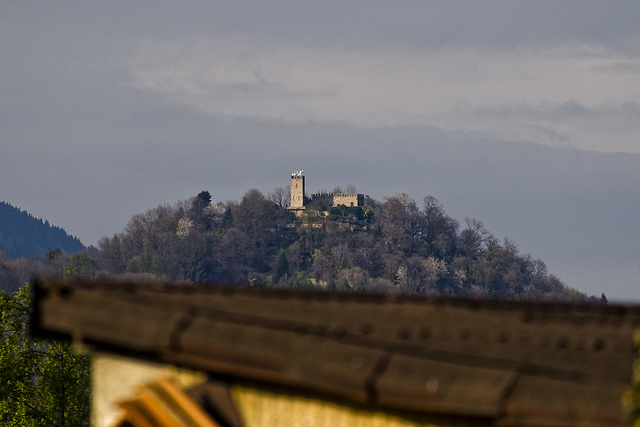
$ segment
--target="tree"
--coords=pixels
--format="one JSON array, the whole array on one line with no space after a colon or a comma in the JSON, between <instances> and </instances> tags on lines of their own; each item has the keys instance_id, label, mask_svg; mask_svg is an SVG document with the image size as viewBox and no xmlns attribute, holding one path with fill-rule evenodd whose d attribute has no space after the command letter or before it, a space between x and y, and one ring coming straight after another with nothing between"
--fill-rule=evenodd
<instances>
[{"instance_id":1,"label":"tree","mask_svg":"<svg viewBox=\"0 0 640 427\"><path fill-rule=\"evenodd\" d=\"M357 194L358 192L356 185L350 184L348 185L347 185L345 190L347 194Z\"/></svg>"},{"instance_id":2,"label":"tree","mask_svg":"<svg viewBox=\"0 0 640 427\"><path fill-rule=\"evenodd\" d=\"M278 283L282 278L286 278L289 273L289 265L287 257L285 250L280 250L276 258L273 277L273 282Z\"/></svg>"},{"instance_id":3,"label":"tree","mask_svg":"<svg viewBox=\"0 0 640 427\"><path fill-rule=\"evenodd\" d=\"M468 217L464 219L467 226L461 233L461 243L462 249L466 255L472 258L477 258L481 253L487 243L493 241L493 237L479 220Z\"/></svg>"},{"instance_id":4,"label":"tree","mask_svg":"<svg viewBox=\"0 0 640 427\"><path fill-rule=\"evenodd\" d=\"M201 191L196 197L197 202L202 205L203 208L208 206L211 202L212 198L211 194L207 191Z\"/></svg>"},{"instance_id":5,"label":"tree","mask_svg":"<svg viewBox=\"0 0 640 427\"><path fill-rule=\"evenodd\" d=\"M193 220L197 227L203 230L209 229L212 225L209 216L207 213L208 209L211 205L212 196L208 191L202 191L194 198L190 198L190 207L188 207L188 211L189 219ZM174 208L173 216L177 218L180 216L178 210Z\"/></svg>"},{"instance_id":6,"label":"tree","mask_svg":"<svg viewBox=\"0 0 640 427\"><path fill-rule=\"evenodd\" d=\"M424 236L423 237L431 244L439 235L444 234L453 240L457 232L458 222L446 215L442 204L433 196L428 196L423 199Z\"/></svg>"},{"instance_id":7,"label":"tree","mask_svg":"<svg viewBox=\"0 0 640 427\"><path fill-rule=\"evenodd\" d=\"M92 258L86 253L82 252L74 255L69 258L66 271L66 277L94 277L99 268L97 261Z\"/></svg>"},{"instance_id":8,"label":"tree","mask_svg":"<svg viewBox=\"0 0 640 427\"><path fill-rule=\"evenodd\" d=\"M331 208L326 218L326 198L308 204L305 213L298 218L279 205L287 201L285 186L266 197L257 189L248 190L240 202L213 203L207 191L173 205L161 205L142 214L133 216L123 232L99 242L100 252L96 257L90 251L85 254L99 262L98 276L135 274L148 279L144 274L153 274L156 278L218 282L259 284L279 282L281 286L306 286L311 277L320 286L330 282L333 288L378 290L388 292L436 292L500 298L569 298L578 300L585 297L565 289L561 282L547 272L544 263L527 255L520 255L512 241L499 242L478 220L467 218L462 224L446 214L443 206L435 197L425 196L420 207L407 193L398 193L379 202L365 195L364 206L348 207L343 205ZM52 251L40 271L53 271L53 265L76 266L69 273L91 274L95 265L85 264L86 256L71 257ZM30 265L0 258L0 285L25 282L15 280ZM343 271L357 271L353 268L362 269L362 280L345 280ZM346 187L347 192L356 192L355 188Z\"/></svg>"},{"instance_id":9,"label":"tree","mask_svg":"<svg viewBox=\"0 0 640 427\"><path fill-rule=\"evenodd\" d=\"M116 233L112 238L105 236L98 241L98 246L100 254L99 257L99 266L104 270L116 274L120 274L124 272L127 260L124 256L121 243L120 238Z\"/></svg>"},{"instance_id":10,"label":"tree","mask_svg":"<svg viewBox=\"0 0 640 427\"><path fill-rule=\"evenodd\" d=\"M365 205L362 209L363 222L364 221L370 223L374 217L375 211L373 207L369 205Z\"/></svg>"},{"instance_id":11,"label":"tree","mask_svg":"<svg viewBox=\"0 0 640 427\"><path fill-rule=\"evenodd\" d=\"M415 202L406 192L400 192L390 197L386 197L382 207L381 225L388 227L396 227L412 237L417 237L421 234L422 222L422 215Z\"/></svg>"},{"instance_id":12,"label":"tree","mask_svg":"<svg viewBox=\"0 0 640 427\"><path fill-rule=\"evenodd\" d=\"M257 189L251 189L245 193L240 203L232 207L233 226L241 230L255 242L259 246L268 243L269 237L277 238L277 231L281 229L287 220L288 215L284 210L277 207L274 203L269 200Z\"/></svg>"},{"instance_id":13,"label":"tree","mask_svg":"<svg viewBox=\"0 0 640 427\"><path fill-rule=\"evenodd\" d=\"M20 282L15 282L20 279L18 275L13 266L13 262L4 251L0 251L0 290L11 290L15 289L15 284Z\"/></svg>"},{"instance_id":14,"label":"tree","mask_svg":"<svg viewBox=\"0 0 640 427\"><path fill-rule=\"evenodd\" d=\"M284 208L288 206L290 202L290 187L277 187L268 195L268 199L280 207Z\"/></svg>"},{"instance_id":15,"label":"tree","mask_svg":"<svg viewBox=\"0 0 640 427\"><path fill-rule=\"evenodd\" d=\"M65 267L69 257L60 249L58 248L54 250L49 249L45 256L43 261L43 265L44 269L43 274L53 277L58 277L60 278L64 276ZM22 281L18 283L25 283Z\"/></svg>"},{"instance_id":16,"label":"tree","mask_svg":"<svg viewBox=\"0 0 640 427\"><path fill-rule=\"evenodd\" d=\"M63 427L90 426L90 402L89 357L75 354L67 342L32 339L29 335L31 312L31 294L28 286L23 286L13 297L4 292L0 292L0 311L1 327L0 354L0 424L5 425L12 425L29 427L46 425Z\"/></svg>"}]
</instances>

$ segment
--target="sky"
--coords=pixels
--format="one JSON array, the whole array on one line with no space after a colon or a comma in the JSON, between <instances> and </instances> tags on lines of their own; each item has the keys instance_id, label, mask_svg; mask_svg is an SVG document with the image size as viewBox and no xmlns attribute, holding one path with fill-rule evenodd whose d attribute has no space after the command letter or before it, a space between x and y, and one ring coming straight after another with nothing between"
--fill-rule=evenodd
<instances>
[{"instance_id":1,"label":"sky","mask_svg":"<svg viewBox=\"0 0 640 427\"><path fill-rule=\"evenodd\" d=\"M238 200L252 187L267 193L288 183L292 170L305 170L308 192L351 184L378 200L404 190L420 203L429 194L441 201L447 213L462 223L466 217L479 219L497 238L510 237L522 252L541 259L565 284L591 295L605 294L611 301L640 302L640 188L640 3L633 1L348 1L147 1L126 2L62 1L58 2L2 0L0 10L0 199L64 228L87 245L96 245L101 237L121 232L132 215L209 190L216 201Z\"/></svg>"}]
</instances>

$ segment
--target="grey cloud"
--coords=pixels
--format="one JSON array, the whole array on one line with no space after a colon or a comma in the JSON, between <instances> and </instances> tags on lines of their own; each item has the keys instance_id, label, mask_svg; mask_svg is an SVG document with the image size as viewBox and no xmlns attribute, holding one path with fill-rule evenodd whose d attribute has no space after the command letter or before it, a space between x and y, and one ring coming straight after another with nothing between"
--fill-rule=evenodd
<instances>
[{"instance_id":1,"label":"grey cloud","mask_svg":"<svg viewBox=\"0 0 640 427\"><path fill-rule=\"evenodd\" d=\"M636 135L640 130L640 104L634 101L627 101L589 106L584 105L573 100L558 104L547 103L536 105L522 103L513 105L487 105L479 107L461 106L458 109L463 121L478 122L489 128L494 125L493 135L501 134L519 140L533 141L547 145L559 147L608 147L612 151L636 152L638 148Z\"/></svg>"},{"instance_id":2,"label":"grey cloud","mask_svg":"<svg viewBox=\"0 0 640 427\"><path fill-rule=\"evenodd\" d=\"M125 45L131 38L155 37L163 39L203 35L249 34L282 42L308 44L316 46L339 45L357 47L374 45L401 44L431 48L451 46L493 46L502 48L525 45L542 46L570 43L598 43L622 49L629 40L638 40L640 33L637 23L640 18L640 4L632 1L623 1L612 4L596 1L562 1L513 2L506 0L479 2L470 1L453 3L443 0L426 2L415 0L392 4L382 1L330 1L321 3L277 1L224 2L194 1L179 4L167 0L155 2L136 2L120 7L109 4L66 2L53 5L46 2L22 4L13 3L5 9L5 16L18 15L33 26L56 31L61 25L70 34L93 35L92 44L107 40ZM87 40L79 39L76 44L86 44Z\"/></svg>"},{"instance_id":3,"label":"grey cloud","mask_svg":"<svg viewBox=\"0 0 640 427\"><path fill-rule=\"evenodd\" d=\"M283 85L263 80L251 83L219 84L204 84L200 87L207 96L218 96L227 99L250 99L259 100L262 104L272 98L278 99L279 101L291 99L302 99L307 100L321 98L334 98L337 94L337 90L333 89L312 90L308 89L297 91L293 91Z\"/></svg>"},{"instance_id":4,"label":"grey cloud","mask_svg":"<svg viewBox=\"0 0 640 427\"><path fill-rule=\"evenodd\" d=\"M487 105L476 108L465 107L461 108L462 114L473 115L483 119L506 120L517 120L530 121L531 126L552 129L543 123L550 124L568 122L582 122L604 127L610 122L620 131L627 129L640 129L640 104L632 101L588 107L572 100L559 104L531 105L527 104L507 105Z\"/></svg>"},{"instance_id":5,"label":"grey cloud","mask_svg":"<svg viewBox=\"0 0 640 427\"><path fill-rule=\"evenodd\" d=\"M507 119L521 117L525 117L555 121L558 120L564 120L574 118L583 118L593 116L595 112L573 100L569 100L561 104L552 105L548 104L542 105L531 105L522 103L515 105L486 105L474 109L474 113L481 117L499 119Z\"/></svg>"},{"instance_id":6,"label":"grey cloud","mask_svg":"<svg viewBox=\"0 0 640 427\"><path fill-rule=\"evenodd\" d=\"M622 74L640 74L640 62L633 60L635 61L617 61L606 65L602 65L595 67L595 70L604 73L617 75Z\"/></svg>"}]
</instances>

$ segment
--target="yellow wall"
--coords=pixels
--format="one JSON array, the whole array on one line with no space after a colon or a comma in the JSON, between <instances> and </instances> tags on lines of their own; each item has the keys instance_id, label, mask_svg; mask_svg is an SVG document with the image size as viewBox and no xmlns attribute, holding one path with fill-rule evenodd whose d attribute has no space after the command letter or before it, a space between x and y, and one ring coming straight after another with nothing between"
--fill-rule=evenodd
<instances>
[{"instance_id":1,"label":"yellow wall","mask_svg":"<svg viewBox=\"0 0 640 427\"><path fill-rule=\"evenodd\" d=\"M231 394L244 420L247 427L286 427L295 426L318 427L413 427L418 426L441 427L470 427L489 426L488 421L481 422L467 419L420 415L422 414L404 414L392 411L388 413L378 410L374 410L365 406L351 405L303 396L263 390L245 386L232 386Z\"/></svg>"}]
</instances>

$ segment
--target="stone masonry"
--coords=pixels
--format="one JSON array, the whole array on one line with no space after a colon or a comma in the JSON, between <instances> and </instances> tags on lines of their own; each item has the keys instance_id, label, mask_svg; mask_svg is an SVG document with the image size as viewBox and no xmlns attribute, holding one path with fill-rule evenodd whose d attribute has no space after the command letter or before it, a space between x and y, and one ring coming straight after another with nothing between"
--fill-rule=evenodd
<instances>
[{"instance_id":1,"label":"stone masonry","mask_svg":"<svg viewBox=\"0 0 640 427\"><path fill-rule=\"evenodd\" d=\"M364 206L364 194L354 193L320 193L312 194L309 198L305 198L305 179L303 171L294 171L291 176L291 188L290 190L291 196L289 209L301 213L309 203L316 201L321 201L329 207L344 205L348 207Z\"/></svg>"}]
</instances>

